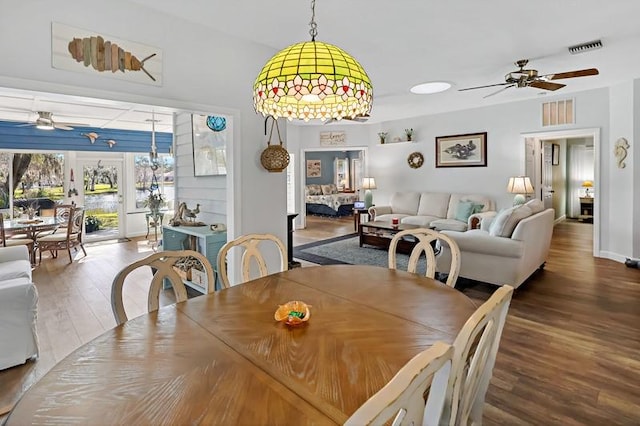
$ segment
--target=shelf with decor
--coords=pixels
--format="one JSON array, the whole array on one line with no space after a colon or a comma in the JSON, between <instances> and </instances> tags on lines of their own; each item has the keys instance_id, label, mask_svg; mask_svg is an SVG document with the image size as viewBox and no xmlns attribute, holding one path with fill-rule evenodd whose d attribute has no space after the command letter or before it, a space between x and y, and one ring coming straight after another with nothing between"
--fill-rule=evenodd
<instances>
[{"instance_id":1,"label":"shelf with decor","mask_svg":"<svg viewBox=\"0 0 640 426\"><path fill-rule=\"evenodd\" d=\"M164 225L162 236L162 250L193 250L202 253L209 261L214 269L216 278L215 289L220 289L220 283L217 277L217 256L220 249L227 241L227 233L213 231L207 226L203 227L185 226L176 227L169 225ZM192 273L190 276L185 273L183 277L183 282L191 288L202 293L206 293L206 286L209 284L201 281L202 276L196 272L194 277Z\"/></svg>"}]
</instances>

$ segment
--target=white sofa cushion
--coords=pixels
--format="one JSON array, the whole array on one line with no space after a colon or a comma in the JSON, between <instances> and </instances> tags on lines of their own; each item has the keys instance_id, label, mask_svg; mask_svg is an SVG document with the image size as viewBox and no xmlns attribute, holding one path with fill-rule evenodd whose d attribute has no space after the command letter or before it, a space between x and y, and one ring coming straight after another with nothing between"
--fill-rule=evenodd
<instances>
[{"instance_id":1,"label":"white sofa cushion","mask_svg":"<svg viewBox=\"0 0 640 426\"><path fill-rule=\"evenodd\" d=\"M439 218L435 216L421 215L411 216L404 217L401 221L401 223L406 224L415 225L425 227L432 226L433 222L439 219Z\"/></svg>"},{"instance_id":2,"label":"white sofa cushion","mask_svg":"<svg viewBox=\"0 0 640 426\"><path fill-rule=\"evenodd\" d=\"M411 217L411 215L403 214L391 213L393 214L387 214L379 215L375 216L375 221L386 222L387 222L391 223L393 218L398 218L402 223L402 219L407 217Z\"/></svg>"},{"instance_id":3,"label":"white sofa cushion","mask_svg":"<svg viewBox=\"0 0 640 426\"><path fill-rule=\"evenodd\" d=\"M32 277L31 272L31 265L29 260L12 260L10 261L0 263L0 281L16 279L17 278L25 278L30 282Z\"/></svg>"},{"instance_id":4,"label":"white sofa cushion","mask_svg":"<svg viewBox=\"0 0 640 426\"><path fill-rule=\"evenodd\" d=\"M451 194L447 193L428 193L424 192L420 194L419 205L417 211L417 215L422 216L433 216L439 218L445 218L447 214L447 210Z\"/></svg>"},{"instance_id":5,"label":"white sofa cushion","mask_svg":"<svg viewBox=\"0 0 640 426\"><path fill-rule=\"evenodd\" d=\"M10 280L0 281L0 370L24 363L27 359L38 355L38 343L36 329L38 294L34 284L28 278L16 278Z\"/></svg>"},{"instance_id":6,"label":"white sofa cushion","mask_svg":"<svg viewBox=\"0 0 640 426\"><path fill-rule=\"evenodd\" d=\"M503 210L497 214L493 220L489 229L489 235L494 236L510 238L515 228L520 221L521 220L532 215L532 210L528 207L524 205L519 205Z\"/></svg>"},{"instance_id":7,"label":"white sofa cushion","mask_svg":"<svg viewBox=\"0 0 640 426\"><path fill-rule=\"evenodd\" d=\"M478 229L475 229L464 232L446 231L441 232L453 238L462 252L482 253L495 256L517 258L523 255L524 251L524 246L522 242L508 238L498 238L491 236L488 232Z\"/></svg>"},{"instance_id":8,"label":"white sofa cushion","mask_svg":"<svg viewBox=\"0 0 640 426\"><path fill-rule=\"evenodd\" d=\"M447 230L463 232L466 231L468 227L467 222L463 222L456 219L438 219L431 222L431 226L434 226L436 231Z\"/></svg>"},{"instance_id":9,"label":"white sofa cushion","mask_svg":"<svg viewBox=\"0 0 640 426\"><path fill-rule=\"evenodd\" d=\"M418 210L418 206L420 198L420 193L416 192L396 192L392 196L390 204L392 207L394 213L404 214L411 215L415 215Z\"/></svg>"}]
</instances>

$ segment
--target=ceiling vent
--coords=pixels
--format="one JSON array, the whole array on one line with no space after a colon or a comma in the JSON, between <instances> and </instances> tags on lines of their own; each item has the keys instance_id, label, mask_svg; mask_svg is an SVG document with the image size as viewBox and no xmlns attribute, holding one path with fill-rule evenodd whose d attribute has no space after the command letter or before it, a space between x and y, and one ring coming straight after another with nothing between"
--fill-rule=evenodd
<instances>
[{"instance_id":1,"label":"ceiling vent","mask_svg":"<svg viewBox=\"0 0 640 426\"><path fill-rule=\"evenodd\" d=\"M571 54L577 54L602 48L602 44L601 40L596 40L589 42L580 44L569 47L568 49Z\"/></svg>"}]
</instances>

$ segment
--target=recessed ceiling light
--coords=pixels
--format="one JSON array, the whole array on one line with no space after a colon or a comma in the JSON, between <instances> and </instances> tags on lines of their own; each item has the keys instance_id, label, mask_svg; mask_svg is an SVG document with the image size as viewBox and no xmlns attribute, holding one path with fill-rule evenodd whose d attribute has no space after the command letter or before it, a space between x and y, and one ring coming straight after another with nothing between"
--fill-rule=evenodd
<instances>
[{"instance_id":1,"label":"recessed ceiling light","mask_svg":"<svg viewBox=\"0 0 640 426\"><path fill-rule=\"evenodd\" d=\"M442 92L447 90L451 87L450 83L439 81L430 82L417 85L412 87L410 91L415 94L432 94Z\"/></svg>"}]
</instances>

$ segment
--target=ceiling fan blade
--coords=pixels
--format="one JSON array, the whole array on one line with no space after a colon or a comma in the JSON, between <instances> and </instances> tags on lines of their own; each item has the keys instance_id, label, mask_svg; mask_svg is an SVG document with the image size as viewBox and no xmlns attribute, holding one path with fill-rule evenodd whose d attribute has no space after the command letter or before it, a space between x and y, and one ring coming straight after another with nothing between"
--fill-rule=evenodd
<instances>
[{"instance_id":1,"label":"ceiling fan blade","mask_svg":"<svg viewBox=\"0 0 640 426\"><path fill-rule=\"evenodd\" d=\"M511 84L507 86L498 90L498 91L491 93L483 97L484 98L490 97L502 92L507 89L513 87L517 85L515 84Z\"/></svg>"},{"instance_id":2,"label":"ceiling fan blade","mask_svg":"<svg viewBox=\"0 0 640 426\"><path fill-rule=\"evenodd\" d=\"M540 80L541 81L534 81L532 82L527 86L546 90L554 91L566 86L566 85L558 83L554 83Z\"/></svg>"},{"instance_id":3,"label":"ceiling fan blade","mask_svg":"<svg viewBox=\"0 0 640 426\"><path fill-rule=\"evenodd\" d=\"M492 87L508 85L512 84L513 83L506 82L505 83L501 83L488 85L474 87L459 89L457 90L460 91L474 90L476 89Z\"/></svg>"},{"instance_id":4,"label":"ceiling fan blade","mask_svg":"<svg viewBox=\"0 0 640 426\"><path fill-rule=\"evenodd\" d=\"M58 123L54 123L54 125L53 125L56 129L67 130L74 130L74 128L72 127L70 127L64 124Z\"/></svg>"},{"instance_id":5,"label":"ceiling fan blade","mask_svg":"<svg viewBox=\"0 0 640 426\"><path fill-rule=\"evenodd\" d=\"M580 77L598 75L599 73L598 69L594 68L589 68L591 69L586 69L566 72L553 74L549 74L541 77L543 77L549 80L553 80Z\"/></svg>"}]
</instances>

